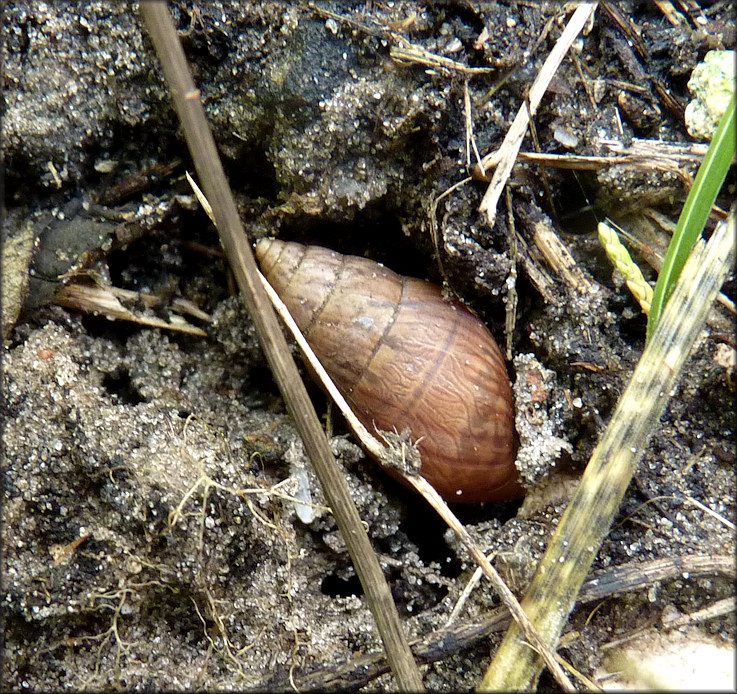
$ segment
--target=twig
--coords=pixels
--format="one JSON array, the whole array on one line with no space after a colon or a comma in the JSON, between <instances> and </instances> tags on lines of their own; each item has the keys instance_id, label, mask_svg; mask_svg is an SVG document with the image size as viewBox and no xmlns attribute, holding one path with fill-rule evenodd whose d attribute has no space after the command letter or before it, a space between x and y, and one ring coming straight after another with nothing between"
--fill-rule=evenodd
<instances>
[{"instance_id":1,"label":"twig","mask_svg":"<svg viewBox=\"0 0 737 694\"><path fill-rule=\"evenodd\" d=\"M548 57L530 89L529 98L520 108L511 126L499 151L500 160L478 210L486 216L490 228L494 226L498 201L511 172L528 126L529 120L533 118L550 81L570 46L584 27L596 8L597 3L585 2L578 6L565 29Z\"/></svg>"},{"instance_id":2,"label":"twig","mask_svg":"<svg viewBox=\"0 0 737 694\"><path fill-rule=\"evenodd\" d=\"M733 614L735 609L735 597L733 596L715 602L700 610L682 615L674 619L657 624L658 631L663 630L679 629L728 614ZM608 642L601 644L600 649L604 652L617 648L655 629L651 623L646 625L632 630L623 636Z\"/></svg>"},{"instance_id":3,"label":"twig","mask_svg":"<svg viewBox=\"0 0 737 694\"><path fill-rule=\"evenodd\" d=\"M678 174L682 171L682 165L689 164L697 166L702 162L708 147L699 143L681 143L635 139L627 145L618 140L603 139L596 141L597 148L602 147L612 151L612 155L561 154L523 151L518 152L518 160L562 169L583 170L594 170L617 165L661 170ZM480 165L473 166L472 175L476 180L490 181L486 171L497 166L501 159L501 148L483 157Z\"/></svg>"},{"instance_id":4,"label":"twig","mask_svg":"<svg viewBox=\"0 0 737 694\"><path fill-rule=\"evenodd\" d=\"M119 299L139 301L145 305L153 306L156 297L111 287L74 281L60 286L54 297L54 303L60 306L102 315L112 319L124 320L155 328L171 330L204 337L208 334L200 328L189 323L179 315L171 314L167 320L156 316L130 310L124 306Z\"/></svg>"},{"instance_id":5,"label":"twig","mask_svg":"<svg viewBox=\"0 0 737 694\"><path fill-rule=\"evenodd\" d=\"M422 47L403 40L401 46L390 46L390 57L396 62L403 65L418 64L445 74L450 74L454 72L469 76L479 74L486 74L494 72L497 68L483 67L470 67L449 58L431 53Z\"/></svg>"},{"instance_id":6,"label":"twig","mask_svg":"<svg viewBox=\"0 0 737 694\"><path fill-rule=\"evenodd\" d=\"M691 496L687 495L685 499L716 519L728 528L733 531L735 530L735 524L730 521L722 515L710 508Z\"/></svg>"},{"instance_id":7,"label":"twig","mask_svg":"<svg viewBox=\"0 0 737 694\"><path fill-rule=\"evenodd\" d=\"M576 261L556 231L549 218L542 215L537 216L521 209L520 214L531 235L531 241L540 252L550 267L564 280L565 284L579 294L585 296L594 297L602 293L599 286L591 277Z\"/></svg>"},{"instance_id":8,"label":"twig","mask_svg":"<svg viewBox=\"0 0 737 694\"><path fill-rule=\"evenodd\" d=\"M467 183L472 181L472 177L467 177L462 180L455 183L432 200L428 214L430 225L430 232L434 247L440 275L445 279L446 275L443 267L437 221L437 208L441 200L449 195Z\"/></svg>"},{"instance_id":9,"label":"twig","mask_svg":"<svg viewBox=\"0 0 737 694\"><path fill-rule=\"evenodd\" d=\"M423 690L422 677L409 649L390 590L349 493L347 484L335 460L267 297L259 278L256 263L246 237L213 140L197 90L166 5L159 2L142 2L140 8L162 64L197 172L207 198L212 206L218 232L269 364L312 463L347 547L364 590L398 685L403 690L414 691Z\"/></svg>"},{"instance_id":10,"label":"twig","mask_svg":"<svg viewBox=\"0 0 737 694\"><path fill-rule=\"evenodd\" d=\"M466 158L467 168L471 170L471 150L472 148L476 162L476 166L481 166L481 157L476 142L473 131L473 121L472 110L468 86L468 80L464 80L463 87L464 109L464 117L466 132Z\"/></svg>"},{"instance_id":11,"label":"twig","mask_svg":"<svg viewBox=\"0 0 737 694\"><path fill-rule=\"evenodd\" d=\"M516 226L512 203L512 196L508 187L505 194L508 216L508 230L509 258L511 262L510 271L506 282L507 290L507 299L505 317L506 354L507 360L512 361L512 347L516 318L518 301L517 286L517 276L518 254Z\"/></svg>"}]
</instances>

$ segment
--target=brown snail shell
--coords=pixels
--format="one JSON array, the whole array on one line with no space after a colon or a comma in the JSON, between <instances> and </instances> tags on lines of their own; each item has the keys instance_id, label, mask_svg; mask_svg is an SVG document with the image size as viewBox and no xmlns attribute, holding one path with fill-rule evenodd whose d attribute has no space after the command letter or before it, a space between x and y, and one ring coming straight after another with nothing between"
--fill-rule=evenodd
<instances>
[{"instance_id":1,"label":"brown snail shell","mask_svg":"<svg viewBox=\"0 0 737 694\"><path fill-rule=\"evenodd\" d=\"M400 432L409 426L413 440L423 437L419 445L422 461L421 473L447 501L474 503L522 497L523 493L514 463L514 415L511 389L502 354L485 324L459 301L443 298L440 287L423 280L401 276L373 261L359 257L342 255L324 248L266 238L256 243L256 254L267 279L281 297L312 348L364 426L373 433L375 428Z\"/></svg>"}]
</instances>

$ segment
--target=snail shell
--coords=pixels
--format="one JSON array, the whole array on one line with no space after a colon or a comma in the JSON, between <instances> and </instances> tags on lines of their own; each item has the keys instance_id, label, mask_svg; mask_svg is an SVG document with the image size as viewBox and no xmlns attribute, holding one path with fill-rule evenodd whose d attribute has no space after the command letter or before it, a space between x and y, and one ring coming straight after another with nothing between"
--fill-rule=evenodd
<instances>
[{"instance_id":1,"label":"snail shell","mask_svg":"<svg viewBox=\"0 0 737 694\"><path fill-rule=\"evenodd\" d=\"M371 433L375 428L400 432L409 426L413 440L423 437L418 447L422 458L421 473L447 501L473 503L515 498L523 495L514 463L514 415L511 389L502 354L485 324L457 300L443 298L440 287L425 281L400 275L368 259L342 255L324 248L265 238L256 243L256 254L266 278L284 301L308 342L360 420Z\"/></svg>"}]
</instances>

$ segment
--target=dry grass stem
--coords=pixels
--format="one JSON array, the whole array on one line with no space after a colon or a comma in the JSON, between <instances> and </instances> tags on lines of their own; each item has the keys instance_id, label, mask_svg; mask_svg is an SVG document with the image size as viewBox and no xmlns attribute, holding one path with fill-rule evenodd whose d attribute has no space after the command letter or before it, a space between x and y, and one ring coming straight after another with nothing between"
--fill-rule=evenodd
<instances>
[{"instance_id":1,"label":"dry grass stem","mask_svg":"<svg viewBox=\"0 0 737 694\"><path fill-rule=\"evenodd\" d=\"M489 186L480 204L479 211L486 215L489 227L494 227L497 205L515 162L530 121L534 116L550 81L571 45L586 24L596 8L597 3L583 3L577 7L564 31L546 60L530 89L528 100L521 106L499 150L499 161Z\"/></svg>"},{"instance_id":2,"label":"dry grass stem","mask_svg":"<svg viewBox=\"0 0 737 694\"><path fill-rule=\"evenodd\" d=\"M167 320L126 308L121 302L120 297L127 301L138 302L148 306L153 306L160 301L157 297L95 284L76 282L70 282L61 286L55 295L54 302L60 306L89 313L102 315L112 319L124 320L151 327L175 331L203 337L208 334L199 327L190 324L179 315L171 314ZM201 312L198 318L208 315ZM191 307L187 307L187 312L192 313Z\"/></svg>"},{"instance_id":3,"label":"dry grass stem","mask_svg":"<svg viewBox=\"0 0 737 694\"><path fill-rule=\"evenodd\" d=\"M532 230L532 241L542 254L548 264L566 283L572 289L582 295L590 296L599 293L599 287L593 279L580 267L556 232L552 224L548 219L534 222Z\"/></svg>"},{"instance_id":4,"label":"dry grass stem","mask_svg":"<svg viewBox=\"0 0 737 694\"><path fill-rule=\"evenodd\" d=\"M537 628L551 644L556 644L575 602L576 596L607 533L637 466L685 364L692 346L702 330L708 313L734 258L734 215L730 215L730 223L720 223L707 244L697 244L687 262L671 297L603 436L592 455L577 492L564 514L539 566L522 604ZM529 649L526 636L513 624L508 631L481 685L484 690L525 688L539 674L543 662Z\"/></svg>"},{"instance_id":5,"label":"dry grass stem","mask_svg":"<svg viewBox=\"0 0 737 694\"><path fill-rule=\"evenodd\" d=\"M448 75L454 72L470 76L480 74L486 74L494 72L497 68L483 67L470 67L444 56L439 56L428 51L420 46L412 44L402 38L402 45L390 47L390 58L401 65L420 65L432 70Z\"/></svg>"},{"instance_id":6,"label":"dry grass stem","mask_svg":"<svg viewBox=\"0 0 737 694\"><path fill-rule=\"evenodd\" d=\"M270 367L317 475L326 498L346 544L386 651L398 687L407 692L424 690L422 676L411 652L390 590L360 518L344 477L336 461L289 350L269 300L263 289L256 262L243 228L203 107L200 93L194 83L190 69L166 5L152 1L141 3L140 10L159 57L205 196L209 200L220 239Z\"/></svg>"}]
</instances>

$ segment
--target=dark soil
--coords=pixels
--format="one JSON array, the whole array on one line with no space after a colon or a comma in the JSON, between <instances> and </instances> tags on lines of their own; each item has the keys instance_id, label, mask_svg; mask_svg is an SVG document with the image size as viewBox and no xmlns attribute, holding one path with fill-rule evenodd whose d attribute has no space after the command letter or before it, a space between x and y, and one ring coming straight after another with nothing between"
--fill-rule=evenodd
<instances>
[{"instance_id":1,"label":"dark soil","mask_svg":"<svg viewBox=\"0 0 737 694\"><path fill-rule=\"evenodd\" d=\"M314 504L325 503L222 259L216 232L196 202L183 174L193 170L153 48L135 9L123 3L13 3L6 4L3 141L6 208L3 259L3 550L4 685L13 689L285 689L310 673L382 648L335 520L321 508L307 525L284 496L303 492L306 477ZM485 320L504 350L508 275L516 267L518 303L509 366L520 416L540 425L524 432L526 480L536 484L526 501L459 507L458 513L520 597L643 350L646 318L598 244L595 223L608 216L633 229L654 215L676 221L687 191L676 174L621 166L582 171L517 163L492 230L477 210L487 184L473 180L437 198L469 174L464 89L468 89L475 142L482 156L497 148L566 22L560 3L396 1L392 3L178 2L170 4L250 239L273 235L373 258L399 272L443 282ZM735 509L734 339L729 312L717 306L640 464L594 571L658 559L733 557ZM522 150L606 156L605 139L691 142L683 122L690 72L709 50L736 47L730 4L718 1L674 27L653 3L622 2L616 9L640 34L635 41L604 7L557 72ZM475 569L473 562L422 500L390 479L355 446L343 421L334 416L332 441L411 640L443 627ZM602 674L604 644L677 613L694 613L734 594L731 577L716 570L696 578L684 573L574 612L562 656L591 678ZM131 302L131 311L168 318L174 299L187 299L212 316L212 323L186 317L208 335L200 337L61 308L53 302L61 274L92 270L107 285L158 296L154 309ZM454 691L476 687L502 634L496 632L455 650L449 641L423 672L427 688ZM573 292L533 246L531 229L540 221L555 229L596 291L585 297ZM484 74L393 60L389 52L403 40L464 66L495 68ZM731 649L735 620L730 612L690 627L687 633ZM457 624L473 624L499 600L483 581L466 601ZM531 369L545 382L543 398L525 390ZM386 676L356 683L383 689L395 684ZM515 230L525 242L514 259L508 239ZM324 395L310 384L319 414L327 410ZM632 252L651 280L645 256ZM722 289L734 300L734 277ZM540 286L535 268L552 279Z\"/></svg>"}]
</instances>

